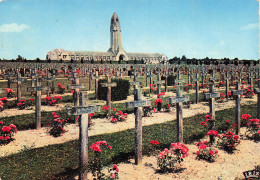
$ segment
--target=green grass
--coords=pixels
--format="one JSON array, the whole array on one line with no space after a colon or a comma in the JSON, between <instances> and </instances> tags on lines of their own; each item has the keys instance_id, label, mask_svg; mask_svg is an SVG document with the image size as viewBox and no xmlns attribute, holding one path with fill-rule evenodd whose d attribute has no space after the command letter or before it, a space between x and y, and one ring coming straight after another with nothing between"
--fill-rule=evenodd
<instances>
[{"instance_id":1,"label":"green grass","mask_svg":"<svg viewBox=\"0 0 260 180\"><path fill-rule=\"evenodd\" d=\"M78 166L78 140L74 140L62 144L54 145L33 149L6 157L0 158L0 176L3 180L22 179L68 179L70 174L77 172ZM104 165L108 165L113 163L117 163L128 159L134 155L134 129L125 130L125 131L89 137L89 145L99 140L105 140L113 147L112 151L104 150L103 159ZM160 148L170 147L169 144L176 141L176 121L171 121L166 123L152 125L143 127L143 153L146 154L148 149L149 141L155 139L160 142ZM190 143L204 136L207 130L200 126L200 122L204 120L205 114L187 118L184 119L184 139L185 143ZM234 117L235 108L223 110L216 112L217 129L220 129L227 118L232 122L235 121ZM244 105L241 109L241 113L247 113L252 115L252 117L256 117L257 110L255 104L250 105ZM91 151L89 154L90 158L94 156Z\"/></svg>"}]
</instances>

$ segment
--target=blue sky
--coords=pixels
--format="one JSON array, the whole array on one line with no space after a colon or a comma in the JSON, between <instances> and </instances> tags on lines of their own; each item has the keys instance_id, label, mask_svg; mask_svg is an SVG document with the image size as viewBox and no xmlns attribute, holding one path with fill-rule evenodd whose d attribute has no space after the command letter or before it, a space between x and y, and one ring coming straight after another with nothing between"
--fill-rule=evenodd
<instances>
[{"instance_id":1,"label":"blue sky","mask_svg":"<svg viewBox=\"0 0 260 180\"><path fill-rule=\"evenodd\" d=\"M122 40L123 46L126 52L149 52L153 53L158 52L163 53L170 58L176 56L180 57L184 55L189 58L224 58L222 57L245 59L258 59L258 2L255 0L128 0L130 1L122 0L0 0L0 58L11 59L16 58L18 54L28 59L34 59L38 57L44 60L48 51L57 48L62 48L68 50L107 51L110 45L110 19L114 11L118 14L121 26Z\"/></svg>"}]
</instances>

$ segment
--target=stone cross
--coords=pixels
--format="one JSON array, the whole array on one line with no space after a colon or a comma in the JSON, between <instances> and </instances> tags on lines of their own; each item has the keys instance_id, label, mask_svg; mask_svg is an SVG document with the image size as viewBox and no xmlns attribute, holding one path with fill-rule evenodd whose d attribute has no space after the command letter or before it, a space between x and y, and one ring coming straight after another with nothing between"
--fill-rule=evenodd
<instances>
[{"instance_id":1,"label":"stone cross","mask_svg":"<svg viewBox=\"0 0 260 180\"><path fill-rule=\"evenodd\" d=\"M79 89L84 88L85 88L85 85L80 85L79 82L79 77L78 77L76 72L73 72L73 77L72 77L68 79L73 81L73 84L72 85L68 85L67 88L69 89L73 89L74 91L73 96L74 102L74 106L79 106ZM75 123L78 124L78 121L75 115Z\"/></svg>"},{"instance_id":2,"label":"stone cross","mask_svg":"<svg viewBox=\"0 0 260 180\"><path fill-rule=\"evenodd\" d=\"M70 109L67 109L67 113L70 115L79 116L79 163L79 179L82 180L87 180L88 164L88 117L89 119L88 115L89 113L100 112L100 106L93 105L89 106L88 105L88 101L87 92L84 92L84 91L80 93L80 106L77 107L77 106Z\"/></svg>"},{"instance_id":3,"label":"stone cross","mask_svg":"<svg viewBox=\"0 0 260 180\"><path fill-rule=\"evenodd\" d=\"M169 102L170 104L177 103L177 115L176 113L177 117L177 142L183 142L183 112L182 110L183 104L181 103L189 101L189 96L183 96L182 93L182 86L177 86L176 95L176 97L171 97L169 98Z\"/></svg>"},{"instance_id":4,"label":"stone cross","mask_svg":"<svg viewBox=\"0 0 260 180\"><path fill-rule=\"evenodd\" d=\"M106 87L107 89L107 100L106 105L109 106L108 112L108 116L110 116L111 112L111 89L112 87L116 87L117 84L115 83L111 83L111 78L109 74L107 74L106 77L107 83L101 83L102 88L103 87Z\"/></svg>"},{"instance_id":5,"label":"stone cross","mask_svg":"<svg viewBox=\"0 0 260 180\"><path fill-rule=\"evenodd\" d=\"M17 102L20 102L21 98L21 82L27 82L27 79L23 78L21 78L21 74L18 73L17 75L17 79L12 79L12 82L16 82L17 84Z\"/></svg>"},{"instance_id":6,"label":"stone cross","mask_svg":"<svg viewBox=\"0 0 260 180\"><path fill-rule=\"evenodd\" d=\"M254 76L253 76L251 70L249 73L250 85L253 89L253 80Z\"/></svg>"},{"instance_id":7,"label":"stone cross","mask_svg":"<svg viewBox=\"0 0 260 180\"><path fill-rule=\"evenodd\" d=\"M100 78L101 80L101 77L99 77L98 71L95 71L95 76L92 78L95 79L95 95L96 101L98 98L98 82Z\"/></svg>"},{"instance_id":8,"label":"stone cross","mask_svg":"<svg viewBox=\"0 0 260 180\"><path fill-rule=\"evenodd\" d=\"M213 119L214 121L215 119L215 99L216 97L220 97L220 92L215 92L214 89L214 84L210 84L209 87L210 90L209 93L205 93L205 99L209 99L210 115ZM213 126L212 128L214 128Z\"/></svg>"},{"instance_id":9,"label":"stone cross","mask_svg":"<svg viewBox=\"0 0 260 180\"><path fill-rule=\"evenodd\" d=\"M257 94L258 98L257 105L257 109L258 115L257 113L257 118L260 119L260 78L257 82L258 87L254 89L254 93Z\"/></svg>"},{"instance_id":10,"label":"stone cross","mask_svg":"<svg viewBox=\"0 0 260 180\"><path fill-rule=\"evenodd\" d=\"M242 94L246 91L245 90L241 90L240 88L241 86L240 82L237 82L236 85L236 90L231 91L231 95L235 97L236 103L236 107L235 114L237 127L236 128L236 134L239 135L240 133L241 119L240 115L241 117L240 112L240 95L244 95Z\"/></svg>"},{"instance_id":11,"label":"stone cross","mask_svg":"<svg viewBox=\"0 0 260 180\"><path fill-rule=\"evenodd\" d=\"M130 102L126 102L126 108L134 108L135 120L135 165L142 164L142 107L145 106L151 106L151 100L143 100L142 97L142 90L136 87L134 90L134 101Z\"/></svg>"},{"instance_id":12,"label":"stone cross","mask_svg":"<svg viewBox=\"0 0 260 180\"><path fill-rule=\"evenodd\" d=\"M48 87L44 86L46 87L41 87L40 80L39 78L36 78L36 86L32 87L27 87L27 91L30 92L36 92L35 97L35 114L36 126L36 130L39 130L41 127L41 91L46 90L44 89L48 89Z\"/></svg>"}]
</instances>

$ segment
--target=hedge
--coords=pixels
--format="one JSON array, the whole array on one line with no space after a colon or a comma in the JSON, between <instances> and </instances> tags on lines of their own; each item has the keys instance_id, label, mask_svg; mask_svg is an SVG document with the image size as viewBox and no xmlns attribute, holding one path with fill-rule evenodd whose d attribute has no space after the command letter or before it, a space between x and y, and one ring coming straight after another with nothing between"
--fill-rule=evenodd
<instances>
[{"instance_id":1,"label":"hedge","mask_svg":"<svg viewBox=\"0 0 260 180\"><path fill-rule=\"evenodd\" d=\"M111 100L114 101L125 100L129 94L129 92L130 84L128 80L118 79L111 79L111 82L113 82L117 83L117 86L111 88ZM100 79L98 83L98 99L102 100L106 100L107 98L107 87L103 87L102 88L101 83L106 83L107 81L103 79Z\"/></svg>"}]
</instances>

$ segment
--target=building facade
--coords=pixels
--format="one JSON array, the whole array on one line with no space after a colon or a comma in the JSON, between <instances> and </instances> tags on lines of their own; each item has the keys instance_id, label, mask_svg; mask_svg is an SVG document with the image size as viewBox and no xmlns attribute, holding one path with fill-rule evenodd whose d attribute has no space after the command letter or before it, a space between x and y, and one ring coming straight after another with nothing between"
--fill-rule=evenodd
<instances>
[{"instance_id":1,"label":"building facade","mask_svg":"<svg viewBox=\"0 0 260 180\"><path fill-rule=\"evenodd\" d=\"M57 60L68 61L72 60L81 61L89 61L93 60L96 61L100 61L102 60L103 62L110 61L122 61L135 60L142 61L148 64L155 64L163 62L168 60L167 56L163 54L157 53L127 53L124 49L122 45L121 34L121 29L119 20L118 15L114 12L111 18L110 33L110 47L107 52L75 51L69 51L62 49L56 49L52 50L47 53L46 58L48 60Z\"/></svg>"}]
</instances>

